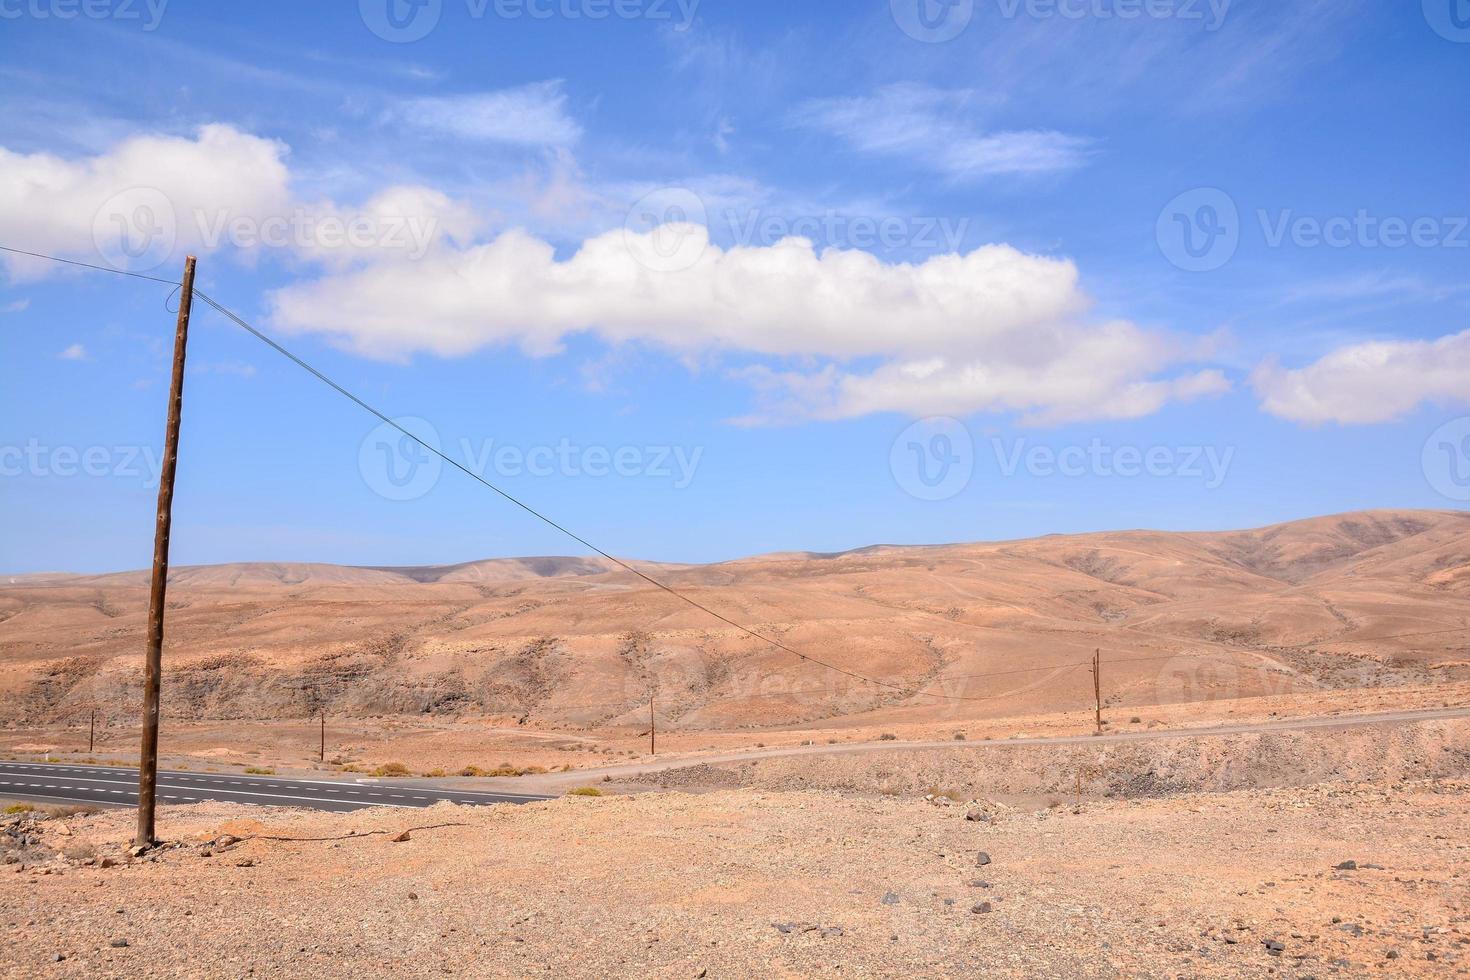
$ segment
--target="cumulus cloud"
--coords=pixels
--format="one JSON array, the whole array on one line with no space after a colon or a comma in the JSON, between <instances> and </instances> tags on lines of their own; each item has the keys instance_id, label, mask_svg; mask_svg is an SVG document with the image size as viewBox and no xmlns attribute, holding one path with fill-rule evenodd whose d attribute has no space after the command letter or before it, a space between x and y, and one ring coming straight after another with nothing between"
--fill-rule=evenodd
<instances>
[{"instance_id":1,"label":"cumulus cloud","mask_svg":"<svg viewBox=\"0 0 1470 980\"><path fill-rule=\"evenodd\" d=\"M757 368L741 373L764 393L766 409L746 421L847 417L887 411L915 414L1019 411L1035 422L1143 416L1169 401L1218 392L1227 386L1219 372L1157 376L1193 355L1187 344L1125 322L1092 323L1074 264L997 244L914 263L886 263L861 250L817 249L806 239L788 238L771 246L722 249L710 243L702 225L680 225L642 234L611 232L588 239L574 255L560 260L551 245L522 232L507 232L491 242L458 252L444 250L422 263L382 265L281 290L272 296L273 323L287 331L323 333L367 356L394 359L422 351L453 358L490 345L516 344L531 356L556 353L570 334L588 333L612 344L643 342L681 353L716 351L828 361L806 373ZM695 244L693 265L673 272L652 269L643 259L660 254L670 235ZM873 358L880 366L863 374L843 366Z\"/></svg>"},{"instance_id":2,"label":"cumulus cloud","mask_svg":"<svg viewBox=\"0 0 1470 980\"><path fill-rule=\"evenodd\" d=\"M392 119L414 127L474 142L498 143L525 146L565 146L576 142L581 136L581 126L566 113L566 98L559 79L502 90L451 96L424 97L401 100L389 111Z\"/></svg>"},{"instance_id":3,"label":"cumulus cloud","mask_svg":"<svg viewBox=\"0 0 1470 980\"><path fill-rule=\"evenodd\" d=\"M478 223L471 210L435 190L416 186L390 186L359 205L298 198L293 192L285 144L248 134L226 124L201 126L193 136L145 135L127 138L104 153L71 160L44 153L19 154L0 147L0 238L27 249L142 271L179 261L184 253L232 249L248 257L270 248L318 261L337 264L387 252L419 256L443 240L467 240ZM56 272L56 265L6 252L0 259L13 280L37 279Z\"/></svg>"},{"instance_id":4,"label":"cumulus cloud","mask_svg":"<svg viewBox=\"0 0 1470 980\"><path fill-rule=\"evenodd\" d=\"M1265 411L1282 418L1308 424L1326 423L1359 424L1388 422L1405 415L1424 402L1470 402L1470 330L1429 341L1375 341L1345 346L1300 369L1285 369L1272 359L1258 368L1250 379Z\"/></svg>"},{"instance_id":5,"label":"cumulus cloud","mask_svg":"<svg viewBox=\"0 0 1470 980\"><path fill-rule=\"evenodd\" d=\"M977 97L969 90L944 90L908 83L884 88L871 96L810 100L799 107L794 117L798 124L839 136L863 152L908 158L915 166L940 172L954 179L972 179L1002 175L1029 175L1061 172L1083 165L1092 145L1088 139L1048 130L986 132L967 121L968 109Z\"/></svg>"}]
</instances>

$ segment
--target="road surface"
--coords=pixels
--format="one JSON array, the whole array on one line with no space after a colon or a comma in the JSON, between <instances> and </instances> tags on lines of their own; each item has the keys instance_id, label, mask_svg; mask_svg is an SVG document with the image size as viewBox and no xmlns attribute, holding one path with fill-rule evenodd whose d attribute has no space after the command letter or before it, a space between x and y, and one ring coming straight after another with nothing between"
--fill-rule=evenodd
<instances>
[{"instance_id":1,"label":"road surface","mask_svg":"<svg viewBox=\"0 0 1470 980\"><path fill-rule=\"evenodd\" d=\"M693 753L650 761L523 777L516 784L542 792L554 793L574 785L586 785L607 776L615 780L635 780L670 770L702 764L719 765L758 759L815 755L836 755L924 750L937 751L973 751L999 747L1085 744L1094 746L1109 743L1225 736L1239 734L1315 730L1343 730L1365 726L1409 724L1445 719L1470 717L1470 706L1427 709L1417 709L1368 714L1284 718L1261 722L1247 722L1088 735L1017 737L969 741L888 741L760 748L713 753Z\"/></svg>"},{"instance_id":2,"label":"road surface","mask_svg":"<svg viewBox=\"0 0 1470 980\"><path fill-rule=\"evenodd\" d=\"M398 785L392 780L365 782L303 780L282 777L161 771L158 776L158 799L163 804L183 804L209 801L298 807L335 812L345 812L374 807L426 807L442 801L473 805L532 802L550 797L516 793L492 793ZM139 771L129 768L10 762L0 762L0 797L47 802L67 802L136 806Z\"/></svg>"}]
</instances>

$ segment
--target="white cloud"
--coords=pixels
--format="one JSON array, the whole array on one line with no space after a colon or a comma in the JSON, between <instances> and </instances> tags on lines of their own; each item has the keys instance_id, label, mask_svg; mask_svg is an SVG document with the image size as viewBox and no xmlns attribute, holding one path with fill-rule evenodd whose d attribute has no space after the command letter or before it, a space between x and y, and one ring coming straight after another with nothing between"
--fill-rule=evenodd
<instances>
[{"instance_id":1,"label":"white cloud","mask_svg":"<svg viewBox=\"0 0 1470 980\"><path fill-rule=\"evenodd\" d=\"M217 124L202 126L193 137L146 135L127 138L103 153L69 160L48 154L18 154L0 147L0 240L30 250L142 271L175 266L186 252L202 253L228 248L247 256L271 248L334 264L389 250L418 255L445 239L467 240L477 225L472 212L436 190L413 186L388 187L356 207L325 200L301 200L292 192L286 145ZM5 252L0 259L13 280L40 278L58 271L57 265Z\"/></svg>"},{"instance_id":2,"label":"white cloud","mask_svg":"<svg viewBox=\"0 0 1470 980\"><path fill-rule=\"evenodd\" d=\"M509 89L451 96L424 97L401 100L389 111L390 118L415 127L469 141L531 146L565 146L577 142L583 130L565 111L566 98L559 79Z\"/></svg>"},{"instance_id":3,"label":"white cloud","mask_svg":"<svg viewBox=\"0 0 1470 980\"><path fill-rule=\"evenodd\" d=\"M1425 402L1470 402L1470 330L1431 341L1373 341L1343 347L1300 369L1285 369L1273 360L1263 364L1252 374L1252 383L1265 412L1307 425L1328 422L1359 424L1387 422L1403 416Z\"/></svg>"},{"instance_id":4,"label":"white cloud","mask_svg":"<svg viewBox=\"0 0 1470 980\"><path fill-rule=\"evenodd\" d=\"M74 343L58 354L58 358L65 360L86 360L88 356L84 346L79 343Z\"/></svg>"},{"instance_id":5,"label":"white cloud","mask_svg":"<svg viewBox=\"0 0 1470 980\"><path fill-rule=\"evenodd\" d=\"M1135 417L1156 410L1168 401L1221 391L1227 384L1217 372L1157 377L1193 354L1183 343L1125 322L1091 323L1072 262L1027 254L1002 244L910 263L887 264L866 252L833 248L818 252L807 240L791 238L772 246L722 249L709 243L703 226L667 226L647 236L610 232L587 240L573 256L559 261L551 244L515 231L460 253L444 250L420 263L390 263L281 290L272 296L273 322L286 331L322 333L367 356L392 359L423 351L452 358L492 345L516 344L531 355L553 354L574 333L590 333L611 344L646 342L684 355L716 351L829 360L806 374L758 368L743 374L765 392L767 407L751 420L848 417L883 411L910 413L1016 411L1041 424L1098 417ZM700 256L694 266L679 272L653 272L634 256L655 254L655 235L686 235ZM849 373L842 365L872 357L881 365L868 373Z\"/></svg>"},{"instance_id":6,"label":"white cloud","mask_svg":"<svg viewBox=\"0 0 1470 980\"><path fill-rule=\"evenodd\" d=\"M872 96L810 100L799 107L794 117L799 124L839 136L866 153L908 158L916 167L938 171L957 180L1004 175L1028 175L1061 172L1083 165L1092 143L1084 138L1047 130L984 132L968 120L976 95L968 90L942 90L915 84L902 84L885 87Z\"/></svg>"},{"instance_id":7,"label":"white cloud","mask_svg":"<svg viewBox=\"0 0 1470 980\"><path fill-rule=\"evenodd\" d=\"M22 312L29 308L30 300L26 298L17 300L0 307L0 313L9 314Z\"/></svg>"}]
</instances>

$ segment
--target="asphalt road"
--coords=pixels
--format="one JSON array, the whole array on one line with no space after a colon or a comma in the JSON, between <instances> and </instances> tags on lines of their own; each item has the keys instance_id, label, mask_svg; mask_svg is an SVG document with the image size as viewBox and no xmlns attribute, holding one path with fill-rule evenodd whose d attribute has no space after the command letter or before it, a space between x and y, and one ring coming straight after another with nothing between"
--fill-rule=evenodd
<instances>
[{"instance_id":1,"label":"asphalt road","mask_svg":"<svg viewBox=\"0 0 1470 980\"><path fill-rule=\"evenodd\" d=\"M269 806L290 806L335 812L345 812L372 807L422 808L443 801L472 805L531 802L551 797L522 794L443 790L397 785L391 780L367 782L301 780L281 777L160 771L158 781L158 799L162 804L182 804L213 801ZM138 770L126 768L9 762L0 762L0 797L43 802L65 802L133 806L137 804Z\"/></svg>"}]
</instances>

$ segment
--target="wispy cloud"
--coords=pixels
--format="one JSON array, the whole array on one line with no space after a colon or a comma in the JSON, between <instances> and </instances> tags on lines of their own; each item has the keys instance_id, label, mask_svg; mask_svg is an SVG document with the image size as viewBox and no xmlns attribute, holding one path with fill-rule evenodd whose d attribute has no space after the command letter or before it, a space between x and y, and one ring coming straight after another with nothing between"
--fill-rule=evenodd
<instances>
[{"instance_id":1,"label":"wispy cloud","mask_svg":"<svg viewBox=\"0 0 1470 980\"><path fill-rule=\"evenodd\" d=\"M797 124L838 136L865 153L909 158L916 166L937 171L960 181L1002 175L1034 175L1061 172L1081 167L1092 149L1091 139L1049 130L987 131L973 120L979 100L973 91L940 89L908 83L885 87L870 96L809 100L798 107L794 116Z\"/></svg>"},{"instance_id":2,"label":"wispy cloud","mask_svg":"<svg viewBox=\"0 0 1470 980\"><path fill-rule=\"evenodd\" d=\"M582 128L566 111L566 97L560 80L551 80L509 89L447 96L431 96L400 100L389 111L390 118L406 125L472 142L508 144L522 146L568 146L580 140Z\"/></svg>"},{"instance_id":3,"label":"wispy cloud","mask_svg":"<svg viewBox=\"0 0 1470 980\"><path fill-rule=\"evenodd\" d=\"M22 299L0 306L0 313L6 314L19 313L29 308L30 303L30 299Z\"/></svg>"},{"instance_id":4,"label":"wispy cloud","mask_svg":"<svg viewBox=\"0 0 1470 980\"><path fill-rule=\"evenodd\" d=\"M88 355L84 346L79 343L74 343L62 351L57 355L61 360L79 361L87 359Z\"/></svg>"}]
</instances>

